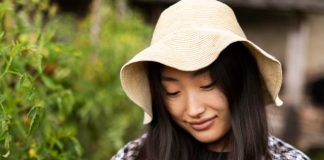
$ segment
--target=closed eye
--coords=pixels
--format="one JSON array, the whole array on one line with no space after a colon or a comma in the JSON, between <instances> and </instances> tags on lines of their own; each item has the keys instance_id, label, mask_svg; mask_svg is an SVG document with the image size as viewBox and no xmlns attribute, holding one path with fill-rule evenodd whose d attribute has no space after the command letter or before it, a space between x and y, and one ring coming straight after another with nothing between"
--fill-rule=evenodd
<instances>
[{"instance_id":1,"label":"closed eye","mask_svg":"<svg viewBox=\"0 0 324 160\"><path fill-rule=\"evenodd\" d=\"M213 82L207 85L203 86L200 87L200 88L205 90L209 90L214 88L215 84L215 82Z\"/></svg>"},{"instance_id":2,"label":"closed eye","mask_svg":"<svg viewBox=\"0 0 324 160\"><path fill-rule=\"evenodd\" d=\"M169 96L175 96L179 94L180 92L181 91L171 92L167 92L166 90L166 94Z\"/></svg>"}]
</instances>

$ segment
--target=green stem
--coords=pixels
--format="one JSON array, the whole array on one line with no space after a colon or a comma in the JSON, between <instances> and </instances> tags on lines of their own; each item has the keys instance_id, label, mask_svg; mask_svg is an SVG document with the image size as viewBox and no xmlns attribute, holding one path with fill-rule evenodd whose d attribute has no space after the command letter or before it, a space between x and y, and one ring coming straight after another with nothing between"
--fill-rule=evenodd
<instances>
[{"instance_id":1,"label":"green stem","mask_svg":"<svg viewBox=\"0 0 324 160\"><path fill-rule=\"evenodd\" d=\"M21 76L23 75L18 72L12 71L7 71L7 73L8 73L19 76L19 77L23 77Z\"/></svg>"},{"instance_id":2,"label":"green stem","mask_svg":"<svg viewBox=\"0 0 324 160\"><path fill-rule=\"evenodd\" d=\"M21 136L22 134L23 138L26 138L27 136L27 134L22 124L21 125L21 121L17 120L17 117L15 120L15 123L17 127L20 134Z\"/></svg>"},{"instance_id":3,"label":"green stem","mask_svg":"<svg viewBox=\"0 0 324 160\"><path fill-rule=\"evenodd\" d=\"M1 102L0 104L1 108L3 112L4 118L7 118L6 112Z\"/></svg>"},{"instance_id":4,"label":"green stem","mask_svg":"<svg viewBox=\"0 0 324 160\"><path fill-rule=\"evenodd\" d=\"M13 58L11 55L10 58L8 62L7 63L6 67L4 71L0 76L0 80L6 75L11 65Z\"/></svg>"}]
</instances>

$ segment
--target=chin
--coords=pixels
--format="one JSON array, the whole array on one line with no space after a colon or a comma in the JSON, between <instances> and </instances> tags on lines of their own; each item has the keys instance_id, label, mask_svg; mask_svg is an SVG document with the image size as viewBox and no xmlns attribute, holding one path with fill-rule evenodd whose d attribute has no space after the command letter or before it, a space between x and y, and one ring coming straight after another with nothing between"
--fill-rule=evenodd
<instances>
[{"instance_id":1,"label":"chin","mask_svg":"<svg viewBox=\"0 0 324 160\"><path fill-rule=\"evenodd\" d=\"M217 139L206 137L201 138L197 137L195 137L196 140L202 143L212 143L216 141Z\"/></svg>"},{"instance_id":2,"label":"chin","mask_svg":"<svg viewBox=\"0 0 324 160\"><path fill-rule=\"evenodd\" d=\"M192 136L198 141L202 143L212 143L219 140L219 139L223 136L216 133L205 133L201 132L199 133L193 133Z\"/></svg>"}]
</instances>

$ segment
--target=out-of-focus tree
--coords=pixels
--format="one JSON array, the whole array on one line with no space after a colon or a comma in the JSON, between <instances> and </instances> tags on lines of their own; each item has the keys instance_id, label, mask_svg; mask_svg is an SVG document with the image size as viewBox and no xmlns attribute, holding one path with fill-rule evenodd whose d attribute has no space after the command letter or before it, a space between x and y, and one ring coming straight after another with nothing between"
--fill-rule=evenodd
<instances>
[{"instance_id":1,"label":"out-of-focus tree","mask_svg":"<svg viewBox=\"0 0 324 160\"><path fill-rule=\"evenodd\" d=\"M5 0L0 3L0 134L0 159L80 159L108 159L126 142L140 134L141 112L126 97L120 86L119 77L119 70L123 63L147 44L152 29L143 24L139 15L130 11L121 20L112 2L101 1L100 12L96 13L99 18L98 29L95 34L95 41L91 36L91 28L96 25L90 15L82 20L76 17L67 14L56 15L58 8L55 3L51 4L46 0ZM97 57L93 60L94 52Z\"/></svg>"}]
</instances>

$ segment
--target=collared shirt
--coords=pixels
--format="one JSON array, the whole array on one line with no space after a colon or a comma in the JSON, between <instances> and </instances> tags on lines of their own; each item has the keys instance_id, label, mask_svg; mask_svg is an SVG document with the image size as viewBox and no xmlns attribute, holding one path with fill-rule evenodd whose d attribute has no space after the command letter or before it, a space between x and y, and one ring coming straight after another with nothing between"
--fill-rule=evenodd
<instances>
[{"instance_id":1,"label":"collared shirt","mask_svg":"<svg viewBox=\"0 0 324 160\"><path fill-rule=\"evenodd\" d=\"M269 138L268 145L269 151L272 158L272 160L309 160L311 159L304 154L304 153L290 145L275 137L270 135L268 138ZM119 150L115 156L113 156L111 160L135 160L139 153L140 148L142 145L147 135L148 134L143 134L141 137L135 140L128 143L122 148Z\"/></svg>"}]
</instances>

